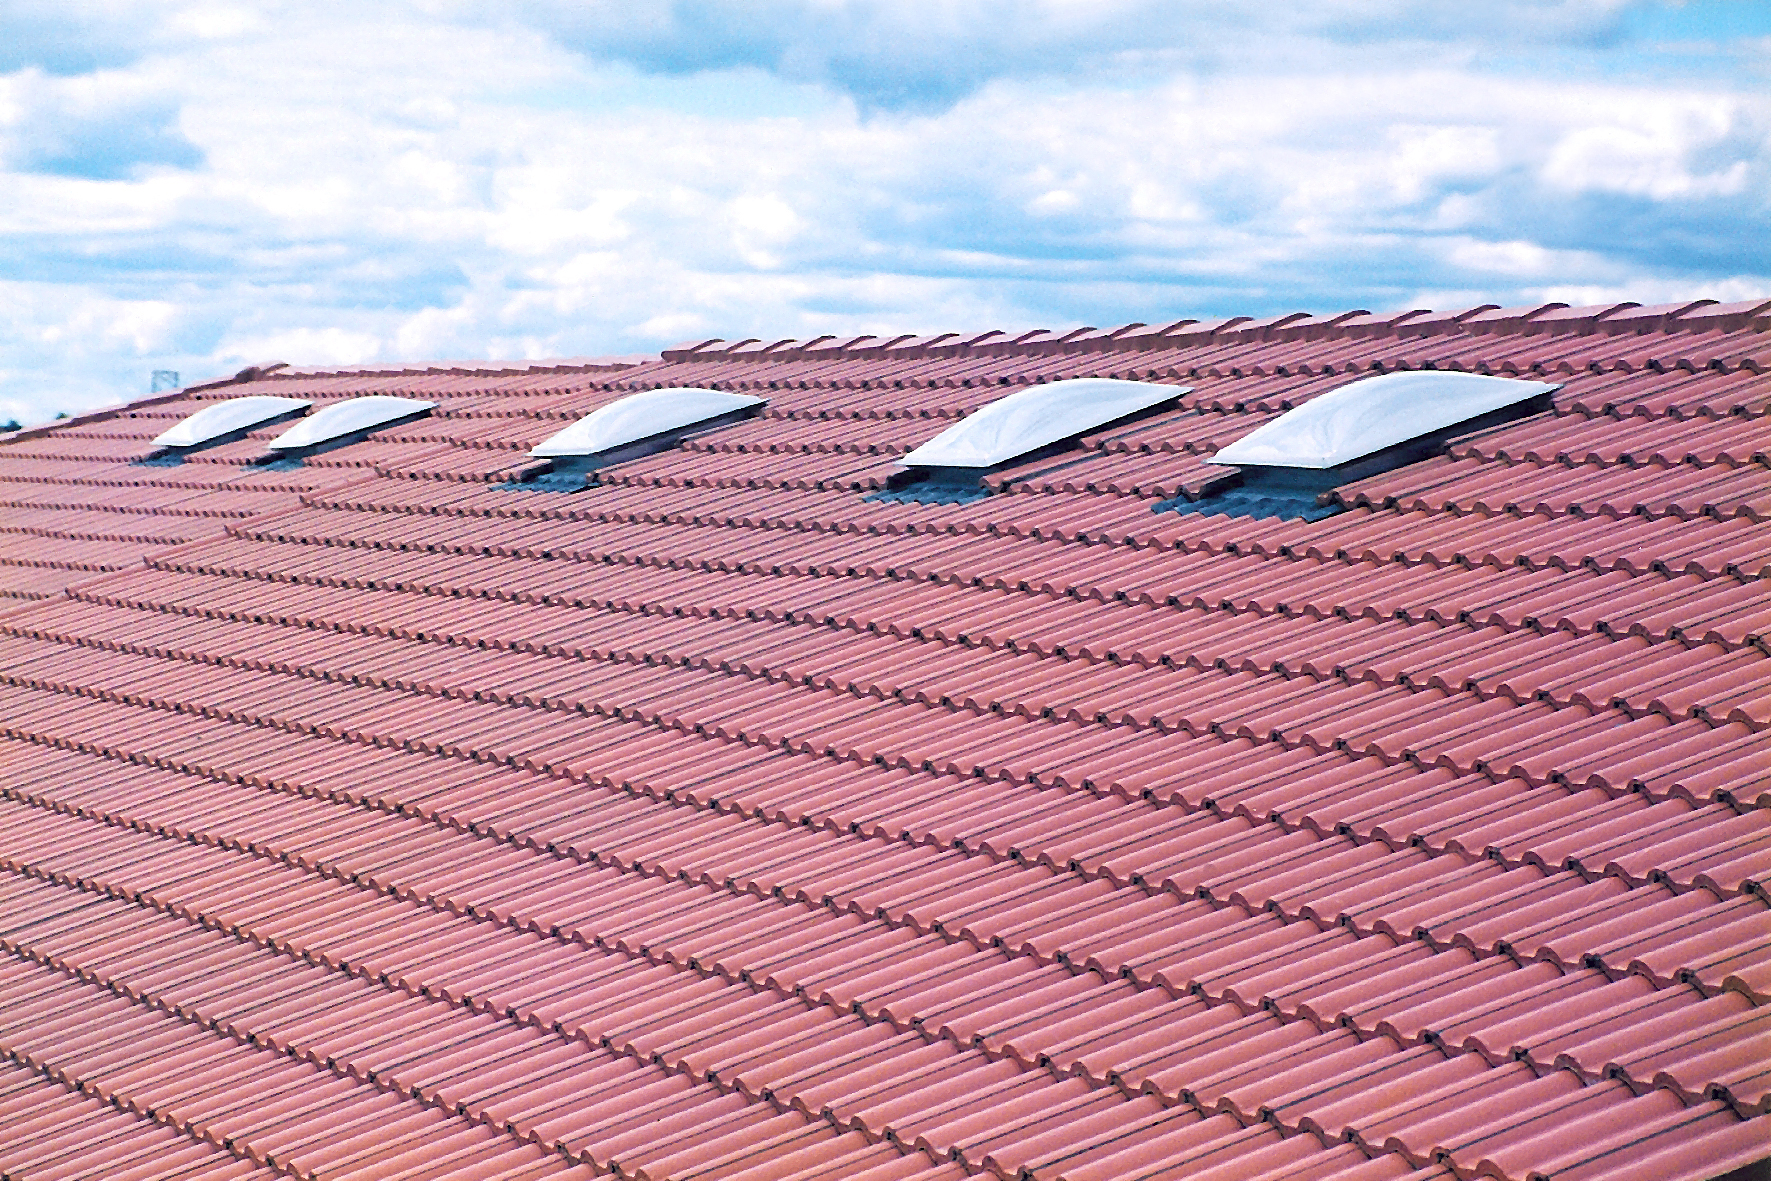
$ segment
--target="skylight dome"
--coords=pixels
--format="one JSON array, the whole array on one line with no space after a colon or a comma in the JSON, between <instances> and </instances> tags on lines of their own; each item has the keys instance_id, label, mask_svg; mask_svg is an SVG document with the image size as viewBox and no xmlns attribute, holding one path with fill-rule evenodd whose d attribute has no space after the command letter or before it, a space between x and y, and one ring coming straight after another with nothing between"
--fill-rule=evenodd
<instances>
[{"instance_id":1,"label":"skylight dome","mask_svg":"<svg viewBox=\"0 0 1771 1181\"><path fill-rule=\"evenodd\" d=\"M992 467L1155 406L1186 392L1188 388L1116 379L1094 378L1061 381L1029 387L989 404L905 455L901 462L911 467L980 469Z\"/></svg>"},{"instance_id":2,"label":"skylight dome","mask_svg":"<svg viewBox=\"0 0 1771 1181\"><path fill-rule=\"evenodd\" d=\"M312 404L307 400L264 395L255 395L219 401L191 414L152 440L155 446L182 449L190 449L241 434L254 427L288 417L306 409Z\"/></svg>"},{"instance_id":3,"label":"skylight dome","mask_svg":"<svg viewBox=\"0 0 1771 1181\"><path fill-rule=\"evenodd\" d=\"M356 398L333 404L301 420L268 444L271 449L287 453L299 452L366 433L371 430L422 416L436 407L435 402L380 395Z\"/></svg>"},{"instance_id":4,"label":"skylight dome","mask_svg":"<svg viewBox=\"0 0 1771 1181\"><path fill-rule=\"evenodd\" d=\"M1208 462L1234 468L1197 499L1185 496L1157 504L1156 511L1320 520L1342 511L1345 503L1332 494L1335 487L1416 462L1439 452L1447 440L1546 409L1556 384L1454 372L1412 371L1375 376L1350 383L1291 410L1217 452Z\"/></svg>"},{"instance_id":5,"label":"skylight dome","mask_svg":"<svg viewBox=\"0 0 1771 1181\"><path fill-rule=\"evenodd\" d=\"M753 411L767 403L764 398L703 388L669 387L634 393L609 403L546 439L529 453L536 458L558 458L600 455L643 441L673 434L691 426L707 425Z\"/></svg>"},{"instance_id":6,"label":"skylight dome","mask_svg":"<svg viewBox=\"0 0 1771 1181\"><path fill-rule=\"evenodd\" d=\"M1554 384L1455 372L1413 371L1392 373L1356 381L1291 410L1219 451L1209 462L1239 466L1255 465L1320 470L1338 467L1402 443L1454 427L1560 388Z\"/></svg>"}]
</instances>

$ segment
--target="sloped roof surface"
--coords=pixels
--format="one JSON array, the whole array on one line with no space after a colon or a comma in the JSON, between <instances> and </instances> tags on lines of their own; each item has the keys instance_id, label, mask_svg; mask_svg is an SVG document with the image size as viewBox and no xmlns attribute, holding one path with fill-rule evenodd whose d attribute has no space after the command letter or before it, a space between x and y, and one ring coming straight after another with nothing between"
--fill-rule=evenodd
<instances>
[{"instance_id":1,"label":"sloped roof surface","mask_svg":"<svg viewBox=\"0 0 1771 1181\"><path fill-rule=\"evenodd\" d=\"M0 450L0 1107L0 1168L7 1176L443 1178L1003 1178L1397 1181L1404 1178L1709 1178L1771 1155L1771 665L1766 649L1771 562L1771 303L1268 318L1055 334L691 344L644 363L335 372L280 368L16 437ZM1371 372L1429 367L1560 380L1554 412L1457 440L1445 455L1340 490L1347 512L1316 523L1152 512L1223 477L1204 457L1291 406ZM997 474L998 494L963 506L869 502L902 453L1012 387L1080 375L1192 385L1178 407ZM673 384L767 393L764 415L600 473L602 486L574 494L513 488L533 443L622 393ZM167 465L143 465L155 433L213 399L258 392L328 401L376 392L438 401L436 414L282 469L257 466L276 427Z\"/></svg>"}]
</instances>

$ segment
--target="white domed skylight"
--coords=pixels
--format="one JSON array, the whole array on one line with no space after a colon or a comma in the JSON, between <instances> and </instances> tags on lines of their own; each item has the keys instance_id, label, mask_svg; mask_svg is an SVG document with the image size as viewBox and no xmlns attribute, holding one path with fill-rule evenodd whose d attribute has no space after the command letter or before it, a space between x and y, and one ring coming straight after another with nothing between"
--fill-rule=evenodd
<instances>
[{"instance_id":1,"label":"white domed skylight","mask_svg":"<svg viewBox=\"0 0 1771 1181\"><path fill-rule=\"evenodd\" d=\"M275 451L292 451L315 447L353 435L421 416L436 407L435 402L380 395L355 398L330 405L295 424L267 445Z\"/></svg>"},{"instance_id":2,"label":"white domed skylight","mask_svg":"<svg viewBox=\"0 0 1771 1181\"><path fill-rule=\"evenodd\" d=\"M1022 389L989 404L905 455L900 462L911 467L986 469L1153 407L1189 391L1187 387L1105 378L1088 378L1054 382Z\"/></svg>"},{"instance_id":3,"label":"white domed skylight","mask_svg":"<svg viewBox=\"0 0 1771 1181\"><path fill-rule=\"evenodd\" d=\"M669 387L633 393L603 406L537 445L529 454L540 459L596 455L699 424L754 410L767 403L763 398L708 389L687 387Z\"/></svg>"},{"instance_id":4,"label":"white domed skylight","mask_svg":"<svg viewBox=\"0 0 1771 1181\"><path fill-rule=\"evenodd\" d=\"M153 439L155 446L186 449L193 448L305 410L312 404L306 400L255 394L216 402L188 416Z\"/></svg>"},{"instance_id":5,"label":"white domed skylight","mask_svg":"<svg viewBox=\"0 0 1771 1181\"><path fill-rule=\"evenodd\" d=\"M1217 452L1209 462L1228 465L1320 469L1333 468L1411 440L1436 433L1560 388L1557 384L1455 372L1411 371L1386 374L1352 382L1291 410Z\"/></svg>"}]
</instances>

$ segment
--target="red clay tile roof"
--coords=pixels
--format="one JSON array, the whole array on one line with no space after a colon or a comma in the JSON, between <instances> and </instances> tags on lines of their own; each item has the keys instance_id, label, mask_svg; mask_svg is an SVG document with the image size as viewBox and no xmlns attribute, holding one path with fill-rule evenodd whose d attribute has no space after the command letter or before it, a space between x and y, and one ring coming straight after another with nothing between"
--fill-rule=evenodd
<instances>
[{"instance_id":1,"label":"red clay tile roof","mask_svg":"<svg viewBox=\"0 0 1771 1181\"><path fill-rule=\"evenodd\" d=\"M0 1168L8 1176L430 1178L956 1179L1395 1181L1402 1178L1708 1178L1771 1155L1771 598L1771 304L1195 320L1084 333L689 343L649 362L322 371L282 367L28 435L0 447L0 789ZM1214 478L1203 457L1290 406L1365 373L1423 366L1563 380L1553 412L1459 440L1443 456L1343 488L1346 513L1315 524L1150 511ZM867 502L899 454L1016 385L1080 375L1190 384L1179 408L1003 473L997 495L964 506ZM511 489L532 443L626 390L687 383L767 393L764 416L603 472L604 486L573 495ZM281 471L258 467L267 433L198 453L181 466L141 466L153 434L206 400L259 391L325 400L372 391L440 400L438 414Z\"/></svg>"}]
</instances>

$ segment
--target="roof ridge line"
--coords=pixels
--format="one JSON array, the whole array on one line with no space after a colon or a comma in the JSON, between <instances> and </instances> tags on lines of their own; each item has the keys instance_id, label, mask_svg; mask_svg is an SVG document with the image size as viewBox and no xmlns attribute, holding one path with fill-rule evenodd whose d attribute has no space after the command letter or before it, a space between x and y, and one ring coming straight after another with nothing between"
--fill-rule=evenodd
<instances>
[{"instance_id":1,"label":"roof ridge line","mask_svg":"<svg viewBox=\"0 0 1771 1181\"><path fill-rule=\"evenodd\" d=\"M1411 337L1434 335L1531 335L1540 328L1577 334L1614 330L1635 334L1678 331L1713 318L1725 323L1755 324L1771 306L1771 299L1719 306L1712 299L1645 308L1630 302L1573 307L1558 302L1510 309L1483 303L1459 311L1435 313L1422 309L1376 315L1360 309L1320 317L1298 312L1254 320L1246 315L1214 320L1182 319L1154 329L1137 320L1111 329L1076 328L1057 335L1041 329L1012 336L999 330L928 337L884 336L819 337L761 342L754 337L735 341L702 337L663 348L659 356L662 363L821 361L846 361L895 354L897 359L920 360L944 357L1027 356L1145 350L1203 343L1269 343L1376 336ZM1723 310L1722 316L1703 315L1712 309Z\"/></svg>"}]
</instances>

